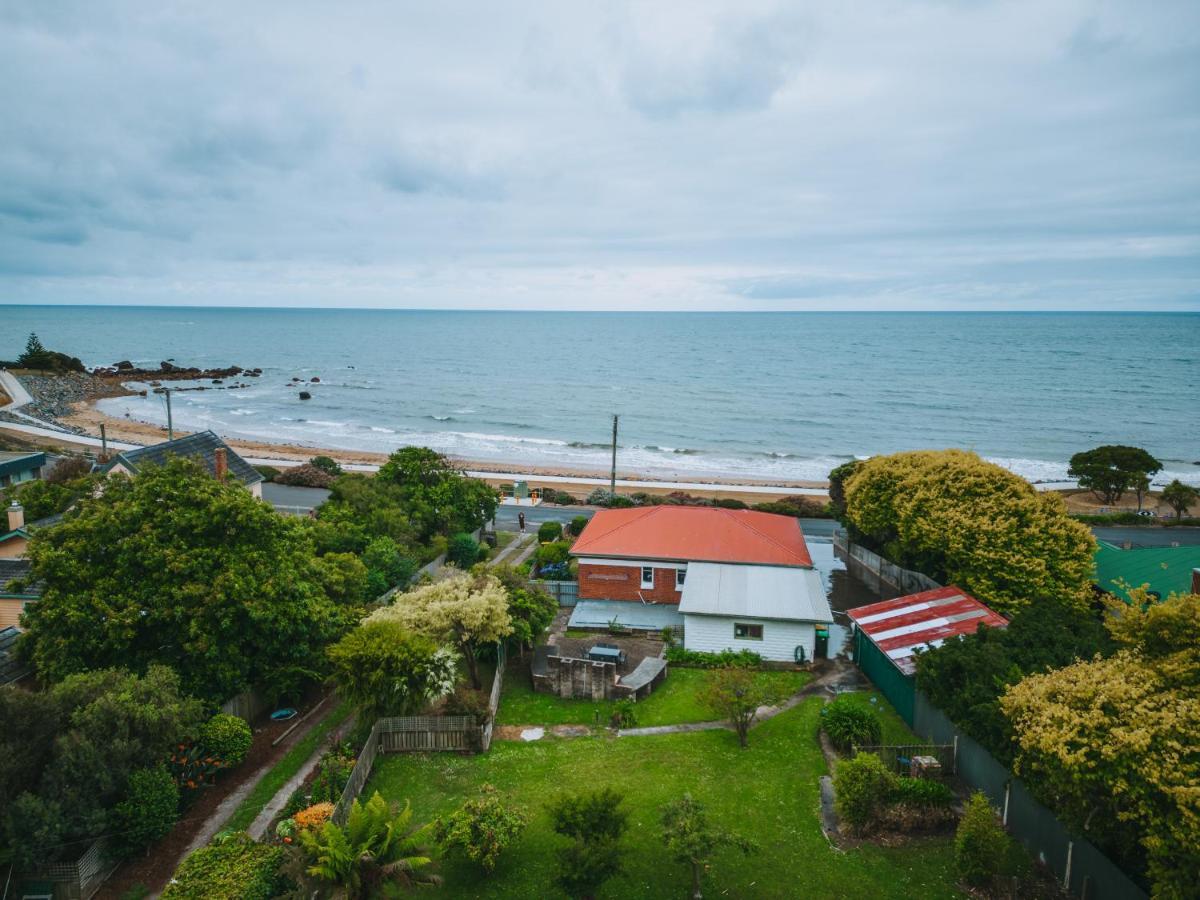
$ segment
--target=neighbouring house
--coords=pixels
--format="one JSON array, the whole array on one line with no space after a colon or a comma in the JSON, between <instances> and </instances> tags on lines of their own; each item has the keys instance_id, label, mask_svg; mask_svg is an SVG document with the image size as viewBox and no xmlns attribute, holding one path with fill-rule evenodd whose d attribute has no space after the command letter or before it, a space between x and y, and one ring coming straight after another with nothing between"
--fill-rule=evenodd
<instances>
[{"instance_id":1,"label":"neighbouring house","mask_svg":"<svg viewBox=\"0 0 1200 900\"><path fill-rule=\"evenodd\" d=\"M915 695L914 679L916 650L939 646L948 639L975 632L979 626L1006 627L1007 620L964 591L952 585L854 608L848 612L854 631L852 646L856 663L888 699L903 718L912 725Z\"/></svg>"},{"instance_id":2,"label":"neighbouring house","mask_svg":"<svg viewBox=\"0 0 1200 900\"><path fill-rule=\"evenodd\" d=\"M101 469L105 473L119 472L132 476L147 465L161 465L173 456L198 460L214 477L222 479L227 477L243 483L255 497L261 498L263 476L241 457L212 431L208 430L151 446L120 452Z\"/></svg>"},{"instance_id":3,"label":"neighbouring house","mask_svg":"<svg viewBox=\"0 0 1200 900\"><path fill-rule=\"evenodd\" d=\"M1153 597L1163 600L1173 593L1184 593L1197 590L1195 571L1200 565L1200 546L1148 547L1133 549L1124 549L1100 540L1094 556L1096 575L1095 582L1099 589L1125 601L1129 600L1128 589L1145 586Z\"/></svg>"},{"instance_id":4,"label":"neighbouring house","mask_svg":"<svg viewBox=\"0 0 1200 900\"><path fill-rule=\"evenodd\" d=\"M744 510L666 505L601 511L594 516L570 550L578 562L578 602L570 620L571 627L602 627L611 621L629 628L650 630L682 626L684 648L697 651L752 650L768 660L794 662L824 657L832 616L819 574L814 568L798 518Z\"/></svg>"},{"instance_id":5,"label":"neighbouring house","mask_svg":"<svg viewBox=\"0 0 1200 900\"><path fill-rule=\"evenodd\" d=\"M18 559L25 555L30 536L30 532L25 523L24 508L14 500L6 510L6 522L0 524L0 560L7 559Z\"/></svg>"},{"instance_id":6,"label":"neighbouring house","mask_svg":"<svg viewBox=\"0 0 1200 900\"><path fill-rule=\"evenodd\" d=\"M19 625L20 615L29 604L38 600L41 594L40 585L28 583L32 562L22 559L0 559L0 628Z\"/></svg>"},{"instance_id":7,"label":"neighbouring house","mask_svg":"<svg viewBox=\"0 0 1200 900\"><path fill-rule=\"evenodd\" d=\"M40 478L46 463L46 453L40 452L0 451L0 489Z\"/></svg>"}]
</instances>

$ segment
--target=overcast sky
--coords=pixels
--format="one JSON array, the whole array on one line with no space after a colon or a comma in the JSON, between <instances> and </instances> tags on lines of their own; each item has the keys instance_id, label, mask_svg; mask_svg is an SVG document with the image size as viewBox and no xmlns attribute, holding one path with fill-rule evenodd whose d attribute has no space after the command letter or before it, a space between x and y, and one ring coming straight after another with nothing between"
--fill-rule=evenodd
<instances>
[{"instance_id":1,"label":"overcast sky","mask_svg":"<svg viewBox=\"0 0 1200 900\"><path fill-rule=\"evenodd\" d=\"M694 309L1200 309L1200 2L1108 3L1036 0L1032 2L622 3L164 2L5 0L0 5L0 303L97 303L474 308Z\"/></svg>"}]
</instances>

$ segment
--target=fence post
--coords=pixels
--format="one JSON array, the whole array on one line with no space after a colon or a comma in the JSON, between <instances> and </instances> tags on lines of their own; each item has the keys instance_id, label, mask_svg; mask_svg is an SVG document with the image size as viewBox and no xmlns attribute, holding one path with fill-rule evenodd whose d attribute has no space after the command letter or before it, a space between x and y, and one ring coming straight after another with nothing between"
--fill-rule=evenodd
<instances>
[{"instance_id":1,"label":"fence post","mask_svg":"<svg viewBox=\"0 0 1200 900\"><path fill-rule=\"evenodd\" d=\"M957 733L955 733L953 741L953 766L952 764L953 774L957 775L957 764L958 742L959 738Z\"/></svg>"},{"instance_id":2,"label":"fence post","mask_svg":"<svg viewBox=\"0 0 1200 900\"><path fill-rule=\"evenodd\" d=\"M1002 820L1002 824L1007 828L1008 820L1009 804L1011 788L1011 781L1007 781L1005 784L1005 790Z\"/></svg>"},{"instance_id":3,"label":"fence post","mask_svg":"<svg viewBox=\"0 0 1200 900\"><path fill-rule=\"evenodd\" d=\"M1067 856L1063 885L1065 890L1069 891L1073 852L1073 841L1068 841Z\"/></svg>"}]
</instances>

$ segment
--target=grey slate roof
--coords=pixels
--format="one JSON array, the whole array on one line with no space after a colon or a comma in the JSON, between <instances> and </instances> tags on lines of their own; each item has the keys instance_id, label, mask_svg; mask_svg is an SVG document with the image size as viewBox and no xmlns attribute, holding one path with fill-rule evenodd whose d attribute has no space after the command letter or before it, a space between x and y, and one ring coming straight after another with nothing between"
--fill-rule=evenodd
<instances>
[{"instance_id":1,"label":"grey slate roof","mask_svg":"<svg viewBox=\"0 0 1200 900\"><path fill-rule=\"evenodd\" d=\"M215 474L215 450L223 447L226 451L229 474L247 486L263 481L262 476L210 429L182 438L146 447L121 452L103 468L106 473L119 463L134 474L142 467L148 465L162 465L172 456L198 459L211 474Z\"/></svg>"},{"instance_id":2,"label":"grey slate roof","mask_svg":"<svg viewBox=\"0 0 1200 900\"><path fill-rule=\"evenodd\" d=\"M15 644L20 632L16 627L8 626L0 630L0 684L6 684L18 680L30 671L24 664L17 659L15 651Z\"/></svg>"},{"instance_id":3,"label":"grey slate roof","mask_svg":"<svg viewBox=\"0 0 1200 900\"><path fill-rule=\"evenodd\" d=\"M26 579L30 573L32 565L31 561L22 559L0 559L0 595L15 594L16 590L11 590L9 586L14 581ZM41 592L41 584L26 584L20 594L25 595L39 596Z\"/></svg>"}]
</instances>

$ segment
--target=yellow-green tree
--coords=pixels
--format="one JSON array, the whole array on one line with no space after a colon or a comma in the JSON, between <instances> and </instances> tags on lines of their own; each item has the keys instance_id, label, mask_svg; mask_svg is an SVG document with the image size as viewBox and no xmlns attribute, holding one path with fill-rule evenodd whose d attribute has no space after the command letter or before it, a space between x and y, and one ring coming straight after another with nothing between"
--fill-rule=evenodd
<instances>
[{"instance_id":1,"label":"yellow-green tree","mask_svg":"<svg viewBox=\"0 0 1200 900\"><path fill-rule=\"evenodd\" d=\"M1027 678L1010 688L1000 702L1013 727L1019 749L1015 766L1037 795L1091 838L1118 850L1141 844L1156 898L1195 897L1196 873L1200 871L1200 595L1175 595L1160 604L1147 603L1144 592L1134 591L1132 607L1123 606L1110 619L1109 628L1121 649L1109 658L1088 661Z\"/></svg>"},{"instance_id":2,"label":"yellow-green tree","mask_svg":"<svg viewBox=\"0 0 1200 900\"><path fill-rule=\"evenodd\" d=\"M513 626L508 607L508 595L500 581L488 574L461 572L399 595L390 606L375 611L366 621L397 621L413 631L427 636L436 641L452 643L462 652L466 660L473 687L481 688L476 656L480 647L498 642L513 632Z\"/></svg>"},{"instance_id":3,"label":"yellow-green tree","mask_svg":"<svg viewBox=\"0 0 1200 900\"><path fill-rule=\"evenodd\" d=\"M907 452L872 458L859 466L845 484L847 523L866 540L898 564L925 572L939 581L956 584L1007 616L1042 597L1058 597L1080 605L1089 602L1095 542L1087 528L1069 517L1060 496L1038 492L1024 479L965 450Z\"/></svg>"}]
</instances>

